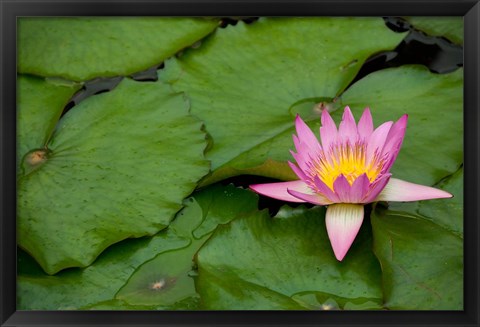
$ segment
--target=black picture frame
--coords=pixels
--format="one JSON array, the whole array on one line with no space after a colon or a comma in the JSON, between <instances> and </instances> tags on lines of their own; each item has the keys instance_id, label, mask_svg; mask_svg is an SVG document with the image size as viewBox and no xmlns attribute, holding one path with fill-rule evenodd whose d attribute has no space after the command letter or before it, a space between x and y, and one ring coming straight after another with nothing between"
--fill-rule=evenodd
<instances>
[{"instance_id":1,"label":"black picture frame","mask_svg":"<svg viewBox=\"0 0 480 327\"><path fill-rule=\"evenodd\" d=\"M274 1L194 0L136 1L132 0L116 1L49 0L24 1L0 0L1 24L1 79L0 98L2 103L0 124L1 142L0 178L2 187L0 201L2 216L1 223L0 320L1 326L56 326L60 325L77 326L81 325L118 326L168 326L172 325L191 326L263 325L292 326L355 326L362 325L433 326L437 325L456 326L480 326L479 301L479 271L478 267L480 255L479 202L479 150L480 128L479 78L480 3L472 0L420 0L416 1L348 0ZM352 312L228 311L167 312L133 311L16 311L16 304L16 154L16 18L20 16L154 16L164 16L463 16L465 33L464 42L464 170L465 174L464 189L465 232L464 237L465 280L464 300L465 306L463 311L358 311Z\"/></svg>"}]
</instances>

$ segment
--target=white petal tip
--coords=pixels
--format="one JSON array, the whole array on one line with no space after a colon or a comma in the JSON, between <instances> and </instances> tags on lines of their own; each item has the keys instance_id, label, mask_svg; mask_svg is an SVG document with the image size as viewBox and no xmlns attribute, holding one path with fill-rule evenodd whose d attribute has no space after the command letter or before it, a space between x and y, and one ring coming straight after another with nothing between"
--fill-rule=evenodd
<instances>
[{"instance_id":1,"label":"white petal tip","mask_svg":"<svg viewBox=\"0 0 480 327\"><path fill-rule=\"evenodd\" d=\"M439 199L442 198L453 198L454 196L454 195L448 192L442 190L438 190L441 191L437 193L437 195Z\"/></svg>"},{"instance_id":2,"label":"white petal tip","mask_svg":"<svg viewBox=\"0 0 480 327\"><path fill-rule=\"evenodd\" d=\"M362 224L364 215L364 209L363 205L353 204L342 203L331 205L327 208L326 221L327 232L335 255L338 261L342 261L350 248Z\"/></svg>"},{"instance_id":3,"label":"white petal tip","mask_svg":"<svg viewBox=\"0 0 480 327\"><path fill-rule=\"evenodd\" d=\"M448 198L452 198L453 195L443 190L427 186L416 184L393 178L391 178L386 186L378 196L376 201L394 201L403 202L418 201L436 199Z\"/></svg>"}]
</instances>

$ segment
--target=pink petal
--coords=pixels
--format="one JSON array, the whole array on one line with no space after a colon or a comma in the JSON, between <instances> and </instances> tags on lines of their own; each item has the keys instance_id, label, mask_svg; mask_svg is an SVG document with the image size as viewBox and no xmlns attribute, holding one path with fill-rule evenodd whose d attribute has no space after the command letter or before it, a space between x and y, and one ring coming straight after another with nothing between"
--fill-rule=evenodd
<instances>
[{"instance_id":1,"label":"pink petal","mask_svg":"<svg viewBox=\"0 0 480 327\"><path fill-rule=\"evenodd\" d=\"M340 122L338 136L341 137L343 143L349 140L350 144L354 144L357 140L358 137L357 128L353 115L349 107L347 105L344 110L344 111L341 123Z\"/></svg>"},{"instance_id":2,"label":"pink petal","mask_svg":"<svg viewBox=\"0 0 480 327\"><path fill-rule=\"evenodd\" d=\"M404 138L408 120L408 116L409 115L405 114L396 122L395 122L390 130L386 140L384 148L384 152L386 151L390 151L391 148L400 141L401 142Z\"/></svg>"},{"instance_id":3,"label":"pink petal","mask_svg":"<svg viewBox=\"0 0 480 327\"><path fill-rule=\"evenodd\" d=\"M321 121L322 126L320 128L320 133L322 145L325 152L329 149L332 144L336 142L337 138L337 128L333 120L330 115L326 109L322 110Z\"/></svg>"},{"instance_id":4,"label":"pink petal","mask_svg":"<svg viewBox=\"0 0 480 327\"><path fill-rule=\"evenodd\" d=\"M307 177L304 172L293 163L289 161L288 162L288 163L290 167L294 172L301 180L306 181L307 179Z\"/></svg>"},{"instance_id":5,"label":"pink petal","mask_svg":"<svg viewBox=\"0 0 480 327\"><path fill-rule=\"evenodd\" d=\"M308 169L308 161L300 154L298 154L292 151L290 151L291 154L299 166L303 171L307 171Z\"/></svg>"},{"instance_id":6,"label":"pink petal","mask_svg":"<svg viewBox=\"0 0 480 327\"><path fill-rule=\"evenodd\" d=\"M256 184L248 186L255 192L275 199L287 201L292 202L305 202L296 197L290 195L287 191L287 189L290 189L306 193L308 192L312 192L306 183L301 180L296 181L282 182L275 183Z\"/></svg>"},{"instance_id":7,"label":"pink petal","mask_svg":"<svg viewBox=\"0 0 480 327\"><path fill-rule=\"evenodd\" d=\"M368 177L366 173L364 173L355 180L351 187L350 193L351 193L350 197L351 201L349 202L354 203L364 203L363 201L369 190L370 184L369 178Z\"/></svg>"},{"instance_id":8,"label":"pink petal","mask_svg":"<svg viewBox=\"0 0 480 327\"><path fill-rule=\"evenodd\" d=\"M358 123L358 131L360 138L367 139L368 141L368 139L373 132L373 122L370 110L369 108L366 108L363 113Z\"/></svg>"},{"instance_id":9,"label":"pink petal","mask_svg":"<svg viewBox=\"0 0 480 327\"><path fill-rule=\"evenodd\" d=\"M383 168L387 172L391 167L396 159L401 147L404 138L407 125L408 115L405 114L392 126L386 140L384 147L382 151L383 154L388 154L388 161Z\"/></svg>"},{"instance_id":10,"label":"pink petal","mask_svg":"<svg viewBox=\"0 0 480 327\"><path fill-rule=\"evenodd\" d=\"M298 152L299 150L301 141L300 143L300 141L298 137L296 136L298 135L293 134L292 137L294 144L295 147Z\"/></svg>"},{"instance_id":11,"label":"pink petal","mask_svg":"<svg viewBox=\"0 0 480 327\"><path fill-rule=\"evenodd\" d=\"M377 128L373 132L368 140L367 147L367 156L366 154L367 161L371 160L374 154L378 151L378 155L381 155L384 145L393 122L389 121L384 123Z\"/></svg>"},{"instance_id":12,"label":"pink petal","mask_svg":"<svg viewBox=\"0 0 480 327\"><path fill-rule=\"evenodd\" d=\"M310 151L308 152L312 152L315 154L320 153L321 149L319 142L317 138L312 131L301 118L299 115L296 116L295 125L298 137L298 138L302 144L303 143L307 146ZM297 150L299 150L298 147Z\"/></svg>"},{"instance_id":13,"label":"pink petal","mask_svg":"<svg viewBox=\"0 0 480 327\"><path fill-rule=\"evenodd\" d=\"M351 191L351 187L344 175L340 174L336 179L333 184L333 186L335 193L338 197L341 203L351 203L350 195Z\"/></svg>"},{"instance_id":14,"label":"pink petal","mask_svg":"<svg viewBox=\"0 0 480 327\"><path fill-rule=\"evenodd\" d=\"M313 150L308 147L308 145L300 140L299 140L296 145L297 151L298 154L302 156L304 161L306 162L310 162L312 156L315 157L317 156L317 152L313 152Z\"/></svg>"},{"instance_id":15,"label":"pink petal","mask_svg":"<svg viewBox=\"0 0 480 327\"><path fill-rule=\"evenodd\" d=\"M334 203L341 202L336 193L333 191L317 176L315 176L313 180L313 181L319 192L332 202Z\"/></svg>"},{"instance_id":16,"label":"pink petal","mask_svg":"<svg viewBox=\"0 0 480 327\"><path fill-rule=\"evenodd\" d=\"M364 215L364 209L363 205L357 204L348 204L341 203L328 206L326 213L326 226L328 234L336 259L342 261L354 240L362 224Z\"/></svg>"},{"instance_id":17,"label":"pink petal","mask_svg":"<svg viewBox=\"0 0 480 327\"><path fill-rule=\"evenodd\" d=\"M398 179L394 178L390 178L389 182L375 200L376 201L399 201L403 202L425 200L443 198L451 198L453 195L445 191L431 187L412 183L408 182Z\"/></svg>"},{"instance_id":18,"label":"pink petal","mask_svg":"<svg viewBox=\"0 0 480 327\"><path fill-rule=\"evenodd\" d=\"M303 142L295 135L293 135L293 141L297 151L297 154L293 153L294 152L290 151L292 155L295 159L299 165L301 169L305 171L308 170L308 166L311 161L312 156L318 156L318 154L312 152L312 151L308 146L307 144ZM319 147L320 149L320 145L318 145Z\"/></svg>"},{"instance_id":19,"label":"pink petal","mask_svg":"<svg viewBox=\"0 0 480 327\"><path fill-rule=\"evenodd\" d=\"M304 200L300 202L308 202L317 205L327 205L332 203L332 202L322 195L318 193L310 192L307 193L301 192L288 188L287 191L289 194L299 199Z\"/></svg>"},{"instance_id":20,"label":"pink petal","mask_svg":"<svg viewBox=\"0 0 480 327\"><path fill-rule=\"evenodd\" d=\"M366 197L364 199L364 203L368 203L375 202L378 195L384 188L390 179L391 175L390 173L385 173L387 174L380 175L374 182L370 184L368 193Z\"/></svg>"}]
</instances>

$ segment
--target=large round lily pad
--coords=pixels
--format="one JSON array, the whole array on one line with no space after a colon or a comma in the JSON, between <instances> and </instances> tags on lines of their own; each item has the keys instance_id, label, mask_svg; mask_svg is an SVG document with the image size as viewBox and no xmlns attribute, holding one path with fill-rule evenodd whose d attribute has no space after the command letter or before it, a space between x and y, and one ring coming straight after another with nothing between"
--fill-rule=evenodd
<instances>
[{"instance_id":1,"label":"large round lily pad","mask_svg":"<svg viewBox=\"0 0 480 327\"><path fill-rule=\"evenodd\" d=\"M371 215L374 243L374 252L383 266L382 280L384 291L385 306L391 309L450 310L463 310L463 168L459 170L435 186L451 193L455 197L448 199L423 201L411 203L390 203L388 210L380 206Z\"/></svg>"},{"instance_id":2,"label":"large round lily pad","mask_svg":"<svg viewBox=\"0 0 480 327\"><path fill-rule=\"evenodd\" d=\"M103 252L93 264L85 268L75 268L62 271L53 276L48 276L25 252L19 251L18 291L18 305L21 310L115 309L122 310L193 309L198 307L198 296L195 290L192 264L193 256L219 223L226 223L238 216L256 209L258 196L251 192L236 188L232 185L224 186L215 185L197 193L185 201L185 208L180 211L169 227L150 238L145 238L126 240L113 245ZM181 281L174 277L181 276ZM153 288L155 282L160 284Z\"/></svg>"},{"instance_id":3,"label":"large round lily pad","mask_svg":"<svg viewBox=\"0 0 480 327\"><path fill-rule=\"evenodd\" d=\"M431 221L419 216L408 213L376 209L371 218L374 238L374 250L382 266L382 279L384 294L385 306L390 309L441 310L463 310L463 239L457 235ZM451 219L462 219L461 215Z\"/></svg>"},{"instance_id":4,"label":"large round lily pad","mask_svg":"<svg viewBox=\"0 0 480 327\"><path fill-rule=\"evenodd\" d=\"M226 173L218 174L209 183L245 169L260 166L270 158L278 160L288 155L288 148L275 146L279 137L282 144L291 145L291 128L296 114L300 112L319 117L313 106L320 102L329 102L349 84L367 58L380 51L394 48L404 36L388 30L381 18L262 18L249 26L240 22L236 26L217 31L197 50L188 51L180 58L167 61L165 70L160 71L160 78L170 83L176 91L186 91L192 102L192 113L204 120L213 140L213 145L206 155L212 162L212 170L227 169ZM254 173L273 175L277 174L271 165Z\"/></svg>"},{"instance_id":5,"label":"large round lily pad","mask_svg":"<svg viewBox=\"0 0 480 327\"><path fill-rule=\"evenodd\" d=\"M170 17L38 17L23 17L18 19L18 27L19 73L29 73L43 76L58 76L73 80L87 80L99 76L108 76L125 75L144 70L160 63L180 50L194 43L213 31L218 26L218 20L202 18Z\"/></svg>"},{"instance_id":6,"label":"large round lily pad","mask_svg":"<svg viewBox=\"0 0 480 327\"><path fill-rule=\"evenodd\" d=\"M45 150L39 150L26 157L23 165L35 164L35 170L28 170L18 179L18 238L20 246L33 255L47 273L54 273L64 268L89 265L106 247L125 238L152 235L166 227L177 211L181 208L183 198L192 192L198 181L208 170L209 165L202 155L206 144L205 135L201 130L201 122L189 115L186 102L181 94L171 94L167 86L161 83L140 83L125 79L115 90L89 98L67 113L60 121ZM45 121L49 127L52 121Z\"/></svg>"},{"instance_id":7,"label":"large round lily pad","mask_svg":"<svg viewBox=\"0 0 480 327\"><path fill-rule=\"evenodd\" d=\"M199 274L197 289L201 297L202 309L241 309L258 310L281 309L330 309L334 300L340 309L351 308L363 304L370 308L381 308L382 292L380 285L381 275L380 267L371 250L371 234L367 225L363 227L344 261L340 262L335 259L327 236L324 219L325 210L322 206L311 209L296 209L288 214L283 214L282 218L270 218L266 211L256 212L217 228L210 240L201 248L197 255L197 261Z\"/></svg>"},{"instance_id":8,"label":"large round lily pad","mask_svg":"<svg viewBox=\"0 0 480 327\"><path fill-rule=\"evenodd\" d=\"M190 240L167 231L163 231L150 239L145 238L126 240L112 246L102 253L99 257L91 266L84 268L75 268L62 271L53 276L46 275L43 271L29 256L19 251L19 267L17 284L18 310L76 310L88 308L95 306L105 306L107 301L112 301L118 291L127 281L136 268L160 253L188 246ZM110 306L119 310L123 309L121 302ZM146 309L137 307L133 309Z\"/></svg>"}]
</instances>

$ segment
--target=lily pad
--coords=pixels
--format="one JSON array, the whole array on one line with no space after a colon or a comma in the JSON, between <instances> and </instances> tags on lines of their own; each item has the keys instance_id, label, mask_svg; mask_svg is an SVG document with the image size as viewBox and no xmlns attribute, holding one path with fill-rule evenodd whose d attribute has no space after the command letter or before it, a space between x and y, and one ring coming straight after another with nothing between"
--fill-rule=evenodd
<instances>
[{"instance_id":1,"label":"lily pad","mask_svg":"<svg viewBox=\"0 0 480 327\"><path fill-rule=\"evenodd\" d=\"M285 160L288 155L288 147L291 143L291 130L295 116L299 111L319 119L318 103L331 102L351 81L369 56L377 52L394 48L405 35L391 32L380 18L336 18L318 17L314 18L263 18L250 25L239 22L236 26L216 31L214 35L206 40L200 49L185 52L181 58L168 60L165 69L160 71L160 78L170 83L175 90L186 92L192 101L192 113L204 120L214 143L206 157L211 160L213 171L224 168L230 171L220 173L223 179L229 174L244 173L263 164L270 158L274 160ZM205 185L219 179L215 177L202 184ZM269 175L274 178L275 172L270 171ZM306 104L310 103L310 109L305 109Z\"/></svg>"},{"instance_id":2,"label":"lily pad","mask_svg":"<svg viewBox=\"0 0 480 327\"><path fill-rule=\"evenodd\" d=\"M136 311L143 310L160 310L159 306L131 305L124 302L124 301L114 299L112 300L104 301L100 302L80 308L80 310L138 310Z\"/></svg>"},{"instance_id":3,"label":"lily pad","mask_svg":"<svg viewBox=\"0 0 480 327\"><path fill-rule=\"evenodd\" d=\"M62 271L54 276L46 275L38 265L26 254L19 252L19 268L17 283L17 290L18 300L17 305L20 310L74 310L95 307L99 309L110 303L118 291L126 282L137 267L160 253L174 249L188 246L191 240L179 236L169 231L163 231L150 239L145 238L126 240L112 246L102 253L94 264L86 268L75 268ZM116 310L124 309L122 303L116 303Z\"/></svg>"},{"instance_id":4,"label":"lily pad","mask_svg":"<svg viewBox=\"0 0 480 327\"><path fill-rule=\"evenodd\" d=\"M335 296L331 294L327 294L319 292L305 292L294 295L292 298L297 302L300 303L307 308L311 310L341 310L339 309L348 310L377 310L382 309L382 305L378 302L363 298L353 299L348 299Z\"/></svg>"},{"instance_id":5,"label":"lily pad","mask_svg":"<svg viewBox=\"0 0 480 327\"><path fill-rule=\"evenodd\" d=\"M374 239L374 250L382 266L382 278L386 307L395 310L401 309L412 310L463 310L463 239L429 220L408 213L377 209L371 217Z\"/></svg>"},{"instance_id":6,"label":"lily pad","mask_svg":"<svg viewBox=\"0 0 480 327\"><path fill-rule=\"evenodd\" d=\"M182 307L181 303L185 301L188 303L198 298L195 287L192 270L193 262L192 264L193 257L201 244L203 244L204 240L195 242L185 249L173 250L159 255L150 261L142 265L136 273L132 275L127 284L124 285L117 294L115 298L131 305L154 305L161 306L165 309L188 309Z\"/></svg>"},{"instance_id":7,"label":"lily pad","mask_svg":"<svg viewBox=\"0 0 480 327\"><path fill-rule=\"evenodd\" d=\"M22 310L67 310L71 309L106 310L128 310L193 309L198 307L198 300L193 283L194 279L188 274L192 269L192 258L197 248L210 236L217 223L225 223L237 216L256 209L258 196L251 192L236 188L232 185L226 186L215 185L195 194L196 195L184 201L185 208L180 211L168 228L150 238L130 239L111 246L101 254L93 264L85 268L75 268L62 271L53 276L47 275L30 256L21 250L19 251L18 292L18 308ZM147 270L155 266L167 274L172 274L177 269L184 270L185 274L182 282L184 291L192 296L176 302L167 304L161 288L151 290L152 283L161 282L158 270ZM194 231L202 231L203 239L197 240L194 236ZM161 265L169 260L169 266ZM174 295L178 297L177 288Z\"/></svg>"},{"instance_id":8,"label":"lily pad","mask_svg":"<svg viewBox=\"0 0 480 327\"><path fill-rule=\"evenodd\" d=\"M434 186L452 193L454 197L450 199L422 201L411 203L389 203L389 210L376 210L372 218L372 222L375 244L375 252L382 264L383 270L386 306L392 309L453 310L463 310L463 169L460 169L451 176Z\"/></svg>"},{"instance_id":9,"label":"lily pad","mask_svg":"<svg viewBox=\"0 0 480 327\"><path fill-rule=\"evenodd\" d=\"M175 17L21 17L18 22L18 69L20 73L29 73L44 76L62 77L77 81L87 80L100 76L123 76L147 69L162 62L182 49L193 44L213 31L218 25L218 19Z\"/></svg>"},{"instance_id":10,"label":"lily pad","mask_svg":"<svg viewBox=\"0 0 480 327\"><path fill-rule=\"evenodd\" d=\"M463 189L464 185L463 180L464 180L463 167L447 178L435 185L435 187L442 189L452 194L454 198L432 200L407 203L389 203L389 209L396 211L402 211L418 215L430 220L436 224L446 229L459 237L463 238L463 233L464 213L463 208L464 204Z\"/></svg>"},{"instance_id":11,"label":"lily pad","mask_svg":"<svg viewBox=\"0 0 480 327\"><path fill-rule=\"evenodd\" d=\"M417 16L415 17L407 17L406 19L416 28L424 32L429 35L436 36L441 36L445 37L454 43L462 45L464 36L464 28L463 17L425 17Z\"/></svg>"},{"instance_id":12,"label":"lily pad","mask_svg":"<svg viewBox=\"0 0 480 327\"><path fill-rule=\"evenodd\" d=\"M308 308L302 305L291 298L287 296L257 284L248 282L230 272L221 269L217 270L213 269L202 271L197 284L202 294L202 301L205 297L207 302L202 302L202 308L209 310L260 310L264 309L273 310L305 310ZM230 284L234 281L235 285ZM208 295L204 294L208 291Z\"/></svg>"},{"instance_id":13,"label":"lily pad","mask_svg":"<svg viewBox=\"0 0 480 327\"><path fill-rule=\"evenodd\" d=\"M138 268L128 281L117 294L115 298L131 305L151 305L161 306L165 309L171 310L176 309L192 309L192 305L200 301L196 290L195 283L196 273L194 269L193 259L198 250L210 236L218 224L226 223L238 216L256 209L258 197L249 191L236 188L232 185L224 187L216 185L197 193L186 201L187 205L178 215L168 229L176 234L192 240L188 247L162 253Z\"/></svg>"},{"instance_id":14,"label":"lily pad","mask_svg":"<svg viewBox=\"0 0 480 327\"><path fill-rule=\"evenodd\" d=\"M197 297L193 278L189 274L192 270L192 259L199 246L204 241L196 241L192 242L187 236L191 236L192 229L198 226L203 221L203 214L202 209L194 199L190 198L187 202L187 206L179 213L169 229L175 234L183 236L190 241L189 246L185 248L166 252L160 254L137 269L135 273L130 277L128 281L116 294L115 299L120 300L130 305L157 305L161 306L165 309L185 309L178 303L186 300Z\"/></svg>"},{"instance_id":15,"label":"lily pad","mask_svg":"<svg viewBox=\"0 0 480 327\"><path fill-rule=\"evenodd\" d=\"M363 227L344 261L340 263L335 259L327 236L324 219L325 210L322 206L300 212L295 210L279 219L269 217L267 211L255 212L218 227L212 236L197 254L198 276L197 290L201 297L202 309L259 310L296 309L310 309L320 302L327 305L331 298L338 299L341 310L345 308L347 302L364 303L377 308L381 307L382 297L380 267L371 250L371 234L367 225ZM309 292L316 293L320 297L314 300L304 295Z\"/></svg>"},{"instance_id":16,"label":"lily pad","mask_svg":"<svg viewBox=\"0 0 480 327\"><path fill-rule=\"evenodd\" d=\"M463 190L464 186L463 179L464 181L463 167L446 180L443 181L435 186L450 192L454 197L450 199L442 201L438 200L424 201L419 202L419 213L426 217L431 217L434 223L443 227L460 237L463 238L464 203Z\"/></svg>"},{"instance_id":17,"label":"lily pad","mask_svg":"<svg viewBox=\"0 0 480 327\"><path fill-rule=\"evenodd\" d=\"M212 233L218 225L225 224L229 222L238 216L248 213L252 211L256 211L258 203L258 196L250 191L237 188L232 185L224 186L218 185L214 185L203 191L195 193L195 199L201 207L203 212L203 219L202 223L190 232L194 239L200 239Z\"/></svg>"},{"instance_id":18,"label":"lily pad","mask_svg":"<svg viewBox=\"0 0 480 327\"><path fill-rule=\"evenodd\" d=\"M370 107L375 126L387 121L397 120L404 114L408 114L408 123L406 133L401 150L391 171L394 177L421 184L432 185L456 171L463 161L463 68L448 74L436 74L429 72L425 66L403 66L398 68L386 69L370 74L353 85L341 96L341 102L345 105L349 105L355 117L359 118L365 107ZM337 123L341 119L339 111L333 115Z\"/></svg>"},{"instance_id":19,"label":"lily pad","mask_svg":"<svg viewBox=\"0 0 480 327\"><path fill-rule=\"evenodd\" d=\"M81 85L73 83L60 86L49 82L42 78L20 75L17 82L18 91L17 96L17 115L18 119L17 134L17 162L20 162L22 158L29 150L44 147L52 133L61 113L76 91L80 89Z\"/></svg>"},{"instance_id":20,"label":"lily pad","mask_svg":"<svg viewBox=\"0 0 480 327\"><path fill-rule=\"evenodd\" d=\"M88 265L108 246L126 238L152 235L165 228L182 205L182 199L192 192L200 178L208 171L208 163L202 155L206 144L205 135L201 130L201 122L191 116L182 95L170 93L167 86L161 83L140 83L125 79L113 91L88 98L71 110L59 121L46 149L39 152L41 160L34 157L35 169L27 172L18 179L18 238L20 246L33 256L48 274L52 274L68 267L83 267ZM25 165L29 166L32 159L27 156ZM45 125L50 126L52 121L45 121Z\"/></svg>"}]
</instances>

